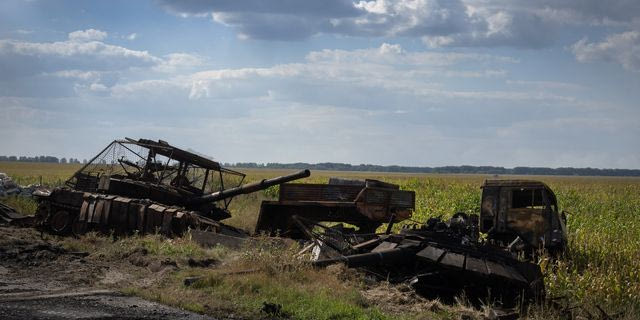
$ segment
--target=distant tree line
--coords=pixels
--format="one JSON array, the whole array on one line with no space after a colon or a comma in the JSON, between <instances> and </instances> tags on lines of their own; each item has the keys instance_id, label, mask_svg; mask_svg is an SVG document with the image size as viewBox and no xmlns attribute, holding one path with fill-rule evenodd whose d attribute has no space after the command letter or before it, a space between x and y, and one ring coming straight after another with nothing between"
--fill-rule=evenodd
<instances>
[{"instance_id":1,"label":"distant tree line","mask_svg":"<svg viewBox=\"0 0 640 320\"><path fill-rule=\"evenodd\" d=\"M61 163L65 164L67 163L74 164L87 163L87 160L85 159L81 162L78 158L59 158L51 156L36 156L32 157L24 156L0 156L0 161L17 162L30 162L53 163Z\"/></svg>"},{"instance_id":2,"label":"distant tree line","mask_svg":"<svg viewBox=\"0 0 640 320\"><path fill-rule=\"evenodd\" d=\"M484 174L507 175L556 175L579 176L640 176L640 169L611 169L561 167L559 168L537 167L519 167L509 168L490 166L473 166L465 165L459 166L425 167L399 166L395 165L388 166L365 164L354 165L343 163L319 163L315 164L303 163L291 163L287 164L275 163L257 163L249 162L247 163L224 163L229 167L252 168L285 169L301 169L320 170L343 171L382 172L413 173L431 173L454 174Z\"/></svg>"}]
</instances>

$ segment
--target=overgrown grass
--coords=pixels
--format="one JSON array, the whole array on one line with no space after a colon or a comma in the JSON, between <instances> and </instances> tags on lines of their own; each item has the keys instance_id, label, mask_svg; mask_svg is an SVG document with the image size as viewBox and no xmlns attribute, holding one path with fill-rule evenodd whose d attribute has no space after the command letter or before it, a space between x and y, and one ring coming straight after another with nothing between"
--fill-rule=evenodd
<instances>
[{"instance_id":1,"label":"overgrown grass","mask_svg":"<svg viewBox=\"0 0 640 320\"><path fill-rule=\"evenodd\" d=\"M222 247L204 248L193 241L188 233L185 236L177 238L167 238L159 234L141 235L136 235L117 238L112 235L103 235L96 232L90 232L79 238L68 237L60 238L60 242L66 249L71 251L86 252L101 256L108 260L117 260L129 256L134 253L144 251L144 255L148 255L156 259L171 259L183 262L190 258L197 259L204 259L208 258L218 260L222 259L227 253L227 249Z\"/></svg>"},{"instance_id":2,"label":"overgrown grass","mask_svg":"<svg viewBox=\"0 0 640 320\"><path fill-rule=\"evenodd\" d=\"M45 163L10 162L9 162L0 162L0 171L10 175L19 185L39 184L42 182L43 185L54 186L60 186L79 169L82 167L82 164L67 164Z\"/></svg>"},{"instance_id":3,"label":"overgrown grass","mask_svg":"<svg viewBox=\"0 0 640 320\"><path fill-rule=\"evenodd\" d=\"M619 177L573 177L521 176L516 178L541 180L549 185L557 195L560 209L568 211L568 250L565 255L556 261L544 263L545 281L548 295L552 297L565 297L566 304L583 306L593 314L600 314L597 306L611 314L622 312L630 316L640 316L640 217L640 179ZM478 214L480 210L481 186L484 180L495 177L480 175L411 175L376 173L315 172L306 182L326 183L328 176L364 177L383 180L398 184L404 189L416 191L416 210L412 220L425 221L430 217L441 216L446 218L460 211ZM264 170L260 175L269 175ZM514 178L506 176L501 178Z\"/></svg>"},{"instance_id":4,"label":"overgrown grass","mask_svg":"<svg viewBox=\"0 0 640 320\"><path fill-rule=\"evenodd\" d=\"M383 311L374 303L363 296L361 290L364 285L361 276L353 271L349 271L340 266L323 269L314 269L308 263L308 257L297 257L298 245L286 246L266 240L256 242L257 246L248 247L229 258L221 265L208 269L191 268L178 271L157 287L149 290L140 290L129 288L128 291L144 297L198 312L252 319L261 318L324 319L410 319L425 318L434 319L455 318L455 312L444 308L436 312L425 310L420 312L392 313ZM266 314L263 310L264 304L273 304L282 307L277 313ZM196 276L199 280L189 286L183 285L183 279Z\"/></svg>"},{"instance_id":5,"label":"overgrown grass","mask_svg":"<svg viewBox=\"0 0 640 320\"><path fill-rule=\"evenodd\" d=\"M597 305L610 314L624 311L629 319L640 315L640 272L638 266L640 259L640 178L560 177L525 177L519 178L543 180L556 192L560 209L568 211L569 249L565 256L545 266L545 281L548 295L552 297L565 297L568 304L585 306L593 314L598 314ZM306 318L349 317L375 318L385 313L361 303L357 294L358 282L342 283L324 272L304 269L272 273L265 271L250 274L224 275L217 273L224 269L214 270L181 270L163 284L166 288L177 288L180 294L170 296L158 288L156 300L184 298L182 303L172 302L191 309L204 311L230 306L227 311L239 310L255 316L262 302L281 303L287 312ZM480 186L485 178L494 178L481 175L420 175L349 172L315 172L303 182L326 183L330 176L380 179L400 185L402 189L416 191L416 209L413 220L423 221L434 216L448 217L458 211L478 213L481 193ZM113 249L113 254L142 246L152 254L166 257L205 256L214 254L182 240L169 241L149 236L118 240L114 246L109 238L89 236L83 241L94 242L89 248L99 249L102 245ZM0 163L0 171L11 174L16 181L32 181L42 174L44 181L63 181L77 169L67 165L42 168L37 164ZM261 200L277 197L277 188L272 189L234 199L231 207L234 217L224 222L249 230L253 229ZM255 170L241 170L248 173L247 181L252 181L289 173L287 170ZM187 288L181 285L182 277L192 273L206 276L208 280L201 285ZM25 212L34 210L33 203L15 198L2 199ZM558 316L551 311L536 309L531 312L531 318L545 318ZM236 257L236 263L224 268L236 271L247 257Z\"/></svg>"},{"instance_id":6,"label":"overgrown grass","mask_svg":"<svg viewBox=\"0 0 640 320\"><path fill-rule=\"evenodd\" d=\"M37 205L36 201L31 198L13 195L14 196L9 196L4 198L0 198L0 201L11 207L15 209L20 213L27 215L33 215L37 209Z\"/></svg>"}]
</instances>

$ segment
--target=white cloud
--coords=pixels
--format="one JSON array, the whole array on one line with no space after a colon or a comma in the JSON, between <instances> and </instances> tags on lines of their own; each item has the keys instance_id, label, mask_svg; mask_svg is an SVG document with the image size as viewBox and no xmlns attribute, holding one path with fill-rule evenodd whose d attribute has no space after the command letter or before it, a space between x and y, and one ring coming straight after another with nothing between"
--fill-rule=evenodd
<instances>
[{"instance_id":1,"label":"white cloud","mask_svg":"<svg viewBox=\"0 0 640 320\"><path fill-rule=\"evenodd\" d=\"M68 39L71 41L100 41L104 40L107 36L107 32L102 31L94 29L89 29L85 30L80 30L72 32L68 34Z\"/></svg>"},{"instance_id":2,"label":"white cloud","mask_svg":"<svg viewBox=\"0 0 640 320\"><path fill-rule=\"evenodd\" d=\"M132 41L138 38L138 37L137 33L132 33L128 35L127 34L126 38L131 41Z\"/></svg>"},{"instance_id":3,"label":"white cloud","mask_svg":"<svg viewBox=\"0 0 640 320\"><path fill-rule=\"evenodd\" d=\"M362 96L362 101L372 98L365 93L373 89L373 94L383 96L401 96L403 100L419 106L419 100L443 102L449 100L468 101L476 100L497 101L527 101L552 105L556 104L577 105L581 103L573 97L565 95L561 90L554 93L541 90L540 87L561 86L557 83L538 81L533 89L529 86L507 90L463 90L443 87L441 80L448 78L496 78L505 77L509 74L500 66L518 62L510 57L481 54L418 52L408 51L399 46L386 43L377 48L348 50L325 50L308 53L305 63L283 64L265 68L220 69L197 72L190 75L175 78L169 81L182 88L187 84L190 88L188 95L191 100L253 96L298 101L314 101L327 104L350 91L352 96ZM134 95L137 90L151 90L158 87L154 82L142 83L130 86L127 92ZM479 66L474 69L466 68L462 71L458 66L470 62ZM321 88L328 93L319 95L309 92L310 88Z\"/></svg>"},{"instance_id":4,"label":"white cloud","mask_svg":"<svg viewBox=\"0 0 640 320\"><path fill-rule=\"evenodd\" d=\"M0 115L10 115L7 119L0 118L0 135L23 130L29 134L22 139L40 153L51 149L31 136L48 136L47 144L60 146L75 157L89 157L88 150L98 149L97 140L107 141L114 138L108 123L118 123L118 136L161 138L211 154L224 161L333 161L359 163L426 165L486 164L495 165L569 165L634 167L638 162L637 152L627 148L639 132L619 118L636 119L633 115L609 116L602 106L585 108L584 103L569 84L543 80L517 80L507 71L511 65L520 61L507 56L470 53L415 51L396 44L383 44L373 48L353 50L322 50L308 53L303 62L281 64L259 68L232 68L197 71L207 65L201 57L180 53L154 58L155 63L132 71L70 68L41 73L37 76L53 82L74 81L75 97L0 99ZM125 73L114 83L107 80L110 73ZM9 153L24 147L11 143L4 147ZM598 151L588 145L593 139L600 139ZM481 82L467 80L471 77L484 77ZM157 72L162 65L168 72ZM587 141L579 146L574 140Z\"/></svg>"},{"instance_id":5,"label":"white cloud","mask_svg":"<svg viewBox=\"0 0 640 320\"><path fill-rule=\"evenodd\" d=\"M509 0L386 0L359 1L339 0L317 2L313 1L272 1L267 5L260 1L219 1L215 2L160 0L161 5L171 11L191 15L210 14L215 22L234 28L241 39L299 40L318 34L336 34L369 37L393 37L397 36L422 38L425 43L434 46L510 46L530 48L537 48L551 45L570 26L627 26L640 24L640 2L633 0L615 0L609 1L593 0L543 1Z\"/></svg>"},{"instance_id":6,"label":"white cloud","mask_svg":"<svg viewBox=\"0 0 640 320\"><path fill-rule=\"evenodd\" d=\"M539 81L517 80L507 80L506 84L540 89L547 90L582 90L586 89L582 86L577 84L564 82L552 81Z\"/></svg>"},{"instance_id":7,"label":"white cloud","mask_svg":"<svg viewBox=\"0 0 640 320\"><path fill-rule=\"evenodd\" d=\"M601 42L595 42L589 43L585 37L574 44L571 49L577 60L581 62L602 61L609 61L619 63L626 69L631 71L640 72L640 32L636 31L629 31L611 35Z\"/></svg>"},{"instance_id":8,"label":"white cloud","mask_svg":"<svg viewBox=\"0 0 640 320\"><path fill-rule=\"evenodd\" d=\"M191 70L195 68L203 66L205 64L205 60L203 57L191 54L185 53L174 53L166 55L162 58L164 58L154 69L161 72L173 73L174 72L184 70Z\"/></svg>"},{"instance_id":9,"label":"white cloud","mask_svg":"<svg viewBox=\"0 0 640 320\"><path fill-rule=\"evenodd\" d=\"M14 33L21 35L28 35L33 33L33 31L31 30L22 29L18 29L14 31L16 32Z\"/></svg>"},{"instance_id":10,"label":"white cloud","mask_svg":"<svg viewBox=\"0 0 640 320\"><path fill-rule=\"evenodd\" d=\"M321 51L315 51L307 54L306 59L311 62L340 62L345 63L349 62L391 64L403 65L401 64L420 66L437 66L444 67L467 61L483 63L518 63L518 59L506 56L499 56L486 54L468 53L446 52L420 51L406 52L399 44L393 44L383 43L379 48L357 49L355 50L325 49Z\"/></svg>"},{"instance_id":11,"label":"white cloud","mask_svg":"<svg viewBox=\"0 0 640 320\"><path fill-rule=\"evenodd\" d=\"M146 51L131 50L123 47L107 44L97 41L82 42L70 41L39 43L11 40L0 40L0 54L13 54L31 56L44 56L48 55L53 56L67 57L78 56L90 56L102 58L130 58L139 60L145 62L157 63L160 59L151 55Z\"/></svg>"},{"instance_id":12,"label":"white cloud","mask_svg":"<svg viewBox=\"0 0 640 320\"><path fill-rule=\"evenodd\" d=\"M271 99L322 101L337 99L348 91L352 91L354 96L362 95L362 99L366 99L366 95L358 91L374 90L377 95L389 94L406 97L410 100L435 98L440 99L484 99L554 101L567 101L561 96L536 92L532 94L525 92L478 91L443 89L441 83L442 79L455 78L502 78L508 75L503 66L520 62L512 57L470 53L449 53L422 51L407 51L399 45L383 43L380 47L366 49L346 50L325 50L310 52L303 63L289 63L260 68L217 69L196 72L161 81L142 81L125 84L114 87L113 94L117 96L131 96L153 92L164 94L166 90L176 90L183 93L186 86L190 89L185 93L191 100L206 99L232 99L246 97L264 97ZM190 55L179 55L164 58L167 65L160 64L154 69L169 68L170 61L183 61L188 67L193 62ZM322 88L330 93L318 95L314 92L305 98L310 88Z\"/></svg>"},{"instance_id":13,"label":"white cloud","mask_svg":"<svg viewBox=\"0 0 640 320\"><path fill-rule=\"evenodd\" d=\"M108 91L108 89L104 84L98 83L92 83L89 87L90 90L93 91L100 92L104 92Z\"/></svg>"},{"instance_id":14,"label":"white cloud","mask_svg":"<svg viewBox=\"0 0 640 320\"><path fill-rule=\"evenodd\" d=\"M50 73L45 73L42 75L49 76L53 76L61 78L77 79L84 80L89 80L99 78L102 72L94 71L72 70L63 70Z\"/></svg>"},{"instance_id":15,"label":"white cloud","mask_svg":"<svg viewBox=\"0 0 640 320\"><path fill-rule=\"evenodd\" d=\"M104 94L110 93L111 88L122 80L127 78L146 79L156 77L162 78L196 71L206 65L206 59L200 56L186 53L173 53L160 57L155 56L147 51L136 50L91 39L105 38L101 31L91 29L70 33L70 40L54 42L36 42L8 39L0 39L0 80L0 95L43 97L47 96L54 97L80 94L84 95L97 93Z\"/></svg>"}]
</instances>

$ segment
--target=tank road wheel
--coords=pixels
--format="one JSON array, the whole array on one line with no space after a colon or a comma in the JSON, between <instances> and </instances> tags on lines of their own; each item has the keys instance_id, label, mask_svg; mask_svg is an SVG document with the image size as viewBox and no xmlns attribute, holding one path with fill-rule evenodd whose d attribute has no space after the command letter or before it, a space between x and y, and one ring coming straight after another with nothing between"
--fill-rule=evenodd
<instances>
[{"instance_id":1,"label":"tank road wheel","mask_svg":"<svg viewBox=\"0 0 640 320\"><path fill-rule=\"evenodd\" d=\"M72 220L71 216L68 211L61 210L54 213L50 218L49 225L52 231L58 234L65 234L69 232L71 226Z\"/></svg>"}]
</instances>

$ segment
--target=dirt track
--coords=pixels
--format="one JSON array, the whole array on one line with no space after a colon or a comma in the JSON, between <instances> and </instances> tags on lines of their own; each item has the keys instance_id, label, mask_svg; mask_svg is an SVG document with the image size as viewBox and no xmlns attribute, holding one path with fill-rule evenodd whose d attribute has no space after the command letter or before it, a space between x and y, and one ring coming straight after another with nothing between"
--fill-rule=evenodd
<instances>
[{"instance_id":1,"label":"dirt track","mask_svg":"<svg viewBox=\"0 0 640 320\"><path fill-rule=\"evenodd\" d=\"M38 233L31 229L27 229L0 227L0 319L213 319L208 317L155 303L135 297L126 296L100 285L111 278L123 275L121 270L114 269L111 265L97 261L87 261L83 253L69 252L58 246L41 239Z\"/></svg>"}]
</instances>

